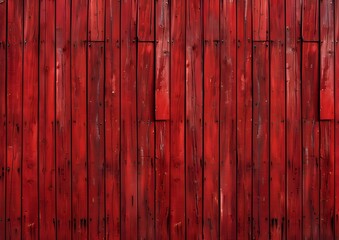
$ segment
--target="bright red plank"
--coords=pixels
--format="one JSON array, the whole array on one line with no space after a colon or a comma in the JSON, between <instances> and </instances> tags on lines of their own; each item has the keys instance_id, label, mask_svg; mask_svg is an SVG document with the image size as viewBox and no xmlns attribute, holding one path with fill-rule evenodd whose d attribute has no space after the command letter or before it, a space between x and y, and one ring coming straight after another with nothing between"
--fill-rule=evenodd
<instances>
[{"instance_id":1,"label":"bright red plank","mask_svg":"<svg viewBox=\"0 0 339 240\"><path fill-rule=\"evenodd\" d=\"M155 96L155 106L156 120L169 120L170 116L169 106L170 104L170 69L169 71L170 63L170 5L167 0L160 0L156 2L156 63Z\"/></svg>"},{"instance_id":2,"label":"bright red plank","mask_svg":"<svg viewBox=\"0 0 339 240\"><path fill-rule=\"evenodd\" d=\"M154 15L155 9L154 2L156 1L144 0L138 0L138 14L137 12L138 18L138 27L137 32L138 30L137 36L139 41L154 41ZM160 4L161 0L160 0L156 2L160 2L156 4Z\"/></svg>"},{"instance_id":3,"label":"bright red plank","mask_svg":"<svg viewBox=\"0 0 339 240\"><path fill-rule=\"evenodd\" d=\"M105 0L88 0L88 40L91 41L102 41L104 40L105 22Z\"/></svg>"},{"instance_id":4,"label":"bright red plank","mask_svg":"<svg viewBox=\"0 0 339 240\"><path fill-rule=\"evenodd\" d=\"M268 42L261 42L259 43L255 43L253 47L253 148L255 151L253 154L253 229L253 236L256 239L265 239L269 238L269 180L270 182L269 173L269 109L270 111L269 98L270 94L269 87L269 46Z\"/></svg>"},{"instance_id":5,"label":"bright red plank","mask_svg":"<svg viewBox=\"0 0 339 240\"><path fill-rule=\"evenodd\" d=\"M181 239L185 237L185 170L185 146L184 142L185 128L185 113L184 109L185 103L185 11L185 2L181 0L170 1L171 6L171 37L172 41L171 50L171 60L170 64L171 68L170 89L170 114L171 118L170 131L170 185L170 218L169 229L171 239Z\"/></svg>"},{"instance_id":6,"label":"bright red plank","mask_svg":"<svg viewBox=\"0 0 339 240\"><path fill-rule=\"evenodd\" d=\"M319 95L318 96L319 85L318 70L319 72L318 54L319 48L317 43L304 43L302 51L302 101L302 113L303 131L302 135L303 143L303 212L303 237L309 239L319 239L319 188L320 184L319 161L319 123L318 119Z\"/></svg>"},{"instance_id":7,"label":"bright red plank","mask_svg":"<svg viewBox=\"0 0 339 240\"><path fill-rule=\"evenodd\" d=\"M135 238L137 234L137 122L136 95L137 91L136 86L136 58L137 54L136 49L136 22L137 0L125 0L121 2L121 16L129 16L127 17L121 17L121 239L128 239Z\"/></svg>"},{"instance_id":8,"label":"bright red plank","mask_svg":"<svg viewBox=\"0 0 339 240\"><path fill-rule=\"evenodd\" d=\"M268 40L269 36L269 7L268 0L253 0L252 4L253 24L253 40L255 41L259 40L260 41Z\"/></svg>"},{"instance_id":9,"label":"bright red plank","mask_svg":"<svg viewBox=\"0 0 339 240\"><path fill-rule=\"evenodd\" d=\"M308 41L318 41L319 39L319 0L302 0L302 22L301 20L302 26L302 39Z\"/></svg>"},{"instance_id":10,"label":"bright red plank","mask_svg":"<svg viewBox=\"0 0 339 240\"><path fill-rule=\"evenodd\" d=\"M236 127L237 131L237 204L237 239L251 239L252 237L251 226L252 210L251 204L249 204L252 200L252 138L252 70L251 66L252 56L251 36L252 31L251 24L251 1L247 0L243 1L237 2L237 84L237 123Z\"/></svg>"},{"instance_id":11,"label":"bright red plank","mask_svg":"<svg viewBox=\"0 0 339 240\"><path fill-rule=\"evenodd\" d=\"M120 153L120 103L120 81L121 77L120 66L120 55L121 51L120 32L120 1L106 1L106 23L105 66L105 148L110 150L105 152L105 170L106 192L105 200L106 202L106 239L116 239L120 237Z\"/></svg>"},{"instance_id":12,"label":"bright red plank","mask_svg":"<svg viewBox=\"0 0 339 240\"><path fill-rule=\"evenodd\" d=\"M87 105L88 113L87 117L88 151L88 197L89 239L104 239L105 235L105 188L104 159L104 76L104 42L88 42L88 63L87 98Z\"/></svg>"},{"instance_id":13,"label":"bright red plank","mask_svg":"<svg viewBox=\"0 0 339 240\"><path fill-rule=\"evenodd\" d=\"M71 220L71 139L71 70L70 55L71 51L70 36L70 2L67 0L62 0L56 2L56 30L55 34L56 40L56 77L55 81L56 95L55 105L56 129L55 152L56 170L56 200L57 208L56 212L57 218L57 235L59 239L67 239L71 238L72 229Z\"/></svg>"},{"instance_id":14,"label":"bright red plank","mask_svg":"<svg viewBox=\"0 0 339 240\"><path fill-rule=\"evenodd\" d=\"M55 181L55 129L56 125L55 118L55 41L55 3L50 1L40 1L40 27L39 70L39 156L39 204L40 238L44 239L48 238L55 239L57 230L56 209L55 192L56 194Z\"/></svg>"},{"instance_id":15,"label":"bright red plank","mask_svg":"<svg viewBox=\"0 0 339 240\"><path fill-rule=\"evenodd\" d=\"M72 199L71 205L72 213L72 235L73 239L83 239L87 237L88 227L89 221L87 213L88 207L88 183L87 168L88 164L87 159L87 115L86 98L87 88L86 84L87 80L87 60L86 55L87 43L85 42L87 39L87 0L72 0L71 19L71 38L72 42L71 57L71 85L72 125L72 143L71 150L72 154L71 159L72 163L72 183L71 181Z\"/></svg>"},{"instance_id":16,"label":"bright red plank","mask_svg":"<svg viewBox=\"0 0 339 240\"><path fill-rule=\"evenodd\" d=\"M202 6L200 1L189 0L187 2L186 15L191 17L186 18L186 145L185 149L186 165L186 235L188 239L202 239L203 220L202 205L203 198L202 194L203 146L203 111L203 79L202 30Z\"/></svg>"}]
</instances>

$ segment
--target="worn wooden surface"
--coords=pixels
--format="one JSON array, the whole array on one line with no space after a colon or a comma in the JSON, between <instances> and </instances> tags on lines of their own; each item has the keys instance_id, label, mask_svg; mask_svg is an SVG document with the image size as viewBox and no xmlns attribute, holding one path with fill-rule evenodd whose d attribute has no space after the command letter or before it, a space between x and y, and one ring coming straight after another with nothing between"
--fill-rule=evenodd
<instances>
[{"instance_id":1,"label":"worn wooden surface","mask_svg":"<svg viewBox=\"0 0 339 240\"><path fill-rule=\"evenodd\" d=\"M0 239L311 239L338 239L339 233L339 86L339 2L331 0L154 0L60 0L56 1L0 0Z\"/></svg>"}]
</instances>

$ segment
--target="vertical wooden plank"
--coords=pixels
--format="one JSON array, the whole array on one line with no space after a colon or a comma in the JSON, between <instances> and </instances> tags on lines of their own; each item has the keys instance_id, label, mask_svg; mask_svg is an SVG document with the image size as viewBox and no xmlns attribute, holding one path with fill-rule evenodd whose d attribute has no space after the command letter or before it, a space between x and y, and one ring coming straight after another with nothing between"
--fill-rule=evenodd
<instances>
[{"instance_id":1,"label":"vertical wooden plank","mask_svg":"<svg viewBox=\"0 0 339 240\"><path fill-rule=\"evenodd\" d=\"M6 239L20 239L21 235L21 195L22 149L22 99L23 55L23 0L8 1L7 36L8 41L7 46L7 109L7 167L6 190Z\"/></svg>"},{"instance_id":2,"label":"vertical wooden plank","mask_svg":"<svg viewBox=\"0 0 339 240\"><path fill-rule=\"evenodd\" d=\"M56 183L57 225L57 235L59 239L71 239L71 228L73 225L71 221L71 140L71 72L71 59L70 24L71 1L67 0L62 0L56 2L56 57L56 100L55 104L56 112L56 144L55 148L56 168Z\"/></svg>"},{"instance_id":3,"label":"vertical wooden plank","mask_svg":"<svg viewBox=\"0 0 339 240\"><path fill-rule=\"evenodd\" d=\"M170 95L170 114L171 118L170 133L171 137L170 144L170 195L170 235L172 239L181 239L185 237L185 170L185 143L184 145L185 128L185 54L185 2L180 0L174 0L169 2L171 3L171 39L172 43L171 48L171 60L170 64L171 68Z\"/></svg>"},{"instance_id":4,"label":"vertical wooden plank","mask_svg":"<svg viewBox=\"0 0 339 240\"><path fill-rule=\"evenodd\" d=\"M236 239L236 201L234 201L236 197L236 166L237 162L236 155L237 144L236 139L236 98L237 94L236 83L237 74L236 65L236 31L236 1L222 0L220 7L220 31L221 45L220 47L221 55L220 98L220 239Z\"/></svg>"},{"instance_id":5,"label":"vertical wooden plank","mask_svg":"<svg viewBox=\"0 0 339 240\"><path fill-rule=\"evenodd\" d=\"M155 229L156 232L155 239L170 239L170 231L168 223L170 222L170 162L170 126L169 121L156 121L156 158L156 187L155 214L156 218Z\"/></svg>"},{"instance_id":6,"label":"vertical wooden plank","mask_svg":"<svg viewBox=\"0 0 339 240\"><path fill-rule=\"evenodd\" d=\"M252 4L253 24L253 41L263 41L268 40L269 36L269 7L268 0L253 0Z\"/></svg>"},{"instance_id":7,"label":"vertical wooden plank","mask_svg":"<svg viewBox=\"0 0 339 240\"><path fill-rule=\"evenodd\" d=\"M121 3L121 16L130 16L128 17L121 17L121 75L121 158L121 238L128 239L135 237L137 229L137 133L137 120L136 97L136 54L137 56L136 47L136 22L137 0L123 0Z\"/></svg>"},{"instance_id":8,"label":"vertical wooden plank","mask_svg":"<svg viewBox=\"0 0 339 240\"><path fill-rule=\"evenodd\" d=\"M40 20L39 65L39 150L39 220L40 224L39 233L39 237L43 239L49 238L56 239L56 224L55 179L55 94L55 11L55 3L51 1L46 1L44 0L40 2Z\"/></svg>"},{"instance_id":9,"label":"vertical wooden plank","mask_svg":"<svg viewBox=\"0 0 339 240\"><path fill-rule=\"evenodd\" d=\"M318 119L319 95L317 94L319 89L319 80L318 73L319 69L318 60L318 52L319 48L317 43L303 43L302 56L302 102L303 142L303 211L303 237L307 239L319 239L319 187L320 183L319 168L319 123Z\"/></svg>"},{"instance_id":10,"label":"vertical wooden plank","mask_svg":"<svg viewBox=\"0 0 339 240\"><path fill-rule=\"evenodd\" d=\"M137 32L138 30L137 36L139 41L154 41L154 26L155 28L154 21L154 6L155 8L154 3L156 1L144 0L138 0L138 14L137 12L138 18L138 27Z\"/></svg>"},{"instance_id":11,"label":"vertical wooden plank","mask_svg":"<svg viewBox=\"0 0 339 240\"><path fill-rule=\"evenodd\" d=\"M334 225L335 231L335 238L339 238L339 163L338 165L339 159L339 103L338 105L339 99L339 71L337 67L339 64L339 5L337 1L335 3L334 15L335 19L334 18L335 29L334 38L335 44L334 49L335 47L335 69L334 67L335 75L335 84L334 82L335 90L335 137L334 141L335 145L335 160L334 158L335 164L334 163L335 170L335 183L334 181L335 189L335 227Z\"/></svg>"},{"instance_id":12,"label":"vertical wooden plank","mask_svg":"<svg viewBox=\"0 0 339 240\"><path fill-rule=\"evenodd\" d=\"M7 128L7 117L6 108L7 84L6 71L7 63L6 59L7 39L6 33L7 15L7 3L3 2L0 6L0 97L0 122L1 126L0 137L0 220L0 238L5 239L5 234L6 218L5 214L6 184L5 180L6 176L6 162L7 156L6 152Z\"/></svg>"},{"instance_id":13,"label":"vertical wooden plank","mask_svg":"<svg viewBox=\"0 0 339 240\"><path fill-rule=\"evenodd\" d=\"M202 23L202 17L203 15L201 1L187 0L186 15L186 99L186 144L185 148L186 166L186 235L188 239L202 239L202 231L203 227L202 210L202 194L203 140L203 72Z\"/></svg>"},{"instance_id":14,"label":"vertical wooden plank","mask_svg":"<svg viewBox=\"0 0 339 240\"><path fill-rule=\"evenodd\" d=\"M302 0L302 39L305 41L318 41L319 39L319 0Z\"/></svg>"},{"instance_id":15,"label":"vertical wooden plank","mask_svg":"<svg viewBox=\"0 0 339 240\"><path fill-rule=\"evenodd\" d=\"M325 120L334 119L334 5L332 1L321 1L320 6L320 39L321 43L320 48L321 65L320 72L320 119Z\"/></svg>"},{"instance_id":16,"label":"vertical wooden plank","mask_svg":"<svg viewBox=\"0 0 339 240\"><path fill-rule=\"evenodd\" d=\"M170 64L170 8L168 0L157 0L156 3L156 69L155 90L156 88L155 97L155 106L156 120L169 120L170 114L169 108L170 102L170 90L169 92L170 84L170 74L169 70Z\"/></svg>"},{"instance_id":17,"label":"vertical wooden plank","mask_svg":"<svg viewBox=\"0 0 339 240\"><path fill-rule=\"evenodd\" d=\"M302 223L303 219L302 212L302 181L303 177L302 164L302 134L301 111L301 64L301 42L299 41L301 36L300 28L301 20L301 0L288 0L286 3L286 9L290 9L286 13L286 96L286 133L287 143L286 147L287 169L287 239L302 239Z\"/></svg>"},{"instance_id":18,"label":"vertical wooden plank","mask_svg":"<svg viewBox=\"0 0 339 240\"><path fill-rule=\"evenodd\" d=\"M105 64L105 149L106 147L105 154L105 168L106 194L105 198L106 202L106 239L116 239L120 237L120 186L120 103L120 81L121 77L120 66L120 44L120 9L121 1L110 1L106 0L106 25Z\"/></svg>"},{"instance_id":19,"label":"vertical wooden plank","mask_svg":"<svg viewBox=\"0 0 339 240\"><path fill-rule=\"evenodd\" d=\"M252 49L251 38L252 34L251 9L251 1L247 0L237 2L237 128L237 200L237 239L248 239L252 238L252 234L251 230L252 226L251 222L252 214L251 216L252 208L250 203L252 199L252 66Z\"/></svg>"},{"instance_id":20,"label":"vertical wooden plank","mask_svg":"<svg viewBox=\"0 0 339 240\"><path fill-rule=\"evenodd\" d=\"M86 54L87 42L87 0L72 0L71 19L71 41L72 46L71 53L71 87L72 93L71 101L72 109L72 144L71 148L72 154L72 184L72 235L73 239L87 239L88 225L89 220L87 214L88 205L87 192L88 183L87 174L87 168L88 164L87 159L87 105L86 103L87 87L86 83L87 79L87 58Z\"/></svg>"},{"instance_id":21,"label":"vertical wooden plank","mask_svg":"<svg viewBox=\"0 0 339 240\"><path fill-rule=\"evenodd\" d=\"M89 0L88 13L88 40L91 41L103 41L104 39L104 33L105 23L104 25L105 19L105 0Z\"/></svg>"},{"instance_id":22,"label":"vertical wooden plank","mask_svg":"<svg viewBox=\"0 0 339 240\"><path fill-rule=\"evenodd\" d=\"M154 47L153 43L139 43L138 48L137 86L138 118L138 239L154 239L155 235L154 234L154 193L155 189L154 162L154 139L154 87Z\"/></svg>"},{"instance_id":23,"label":"vertical wooden plank","mask_svg":"<svg viewBox=\"0 0 339 240\"><path fill-rule=\"evenodd\" d=\"M203 223L203 235L205 238L216 239L219 237L219 113L219 108L220 74L220 63L219 16L219 2L215 1L204 2L203 8L204 10L203 18L204 29L204 107L204 137L204 173L203 186L204 190L203 201Z\"/></svg>"},{"instance_id":24,"label":"vertical wooden plank","mask_svg":"<svg viewBox=\"0 0 339 240\"><path fill-rule=\"evenodd\" d=\"M37 149L38 141L38 78L39 60L38 47L39 25L39 7L38 2L24 1L24 34L23 87L23 151L22 180L22 238L27 239L36 239L39 233L38 224L39 209L38 200L38 147Z\"/></svg>"},{"instance_id":25,"label":"vertical wooden plank","mask_svg":"<svg viewBox=\"0 0 339 240\"><path fill-rule=\"evenodd\" d=\"M88 63L87 98L88 113L87 117L88 151L88 216L89 220L88 224L89 232L89 239L105 239L105 190L104 185L105 181L104 166L104 86L104 42L90 42L88 45Z\"/></svg>"},{"instance_id":26,"label":"vertical wooden plank","mask_svg":"<svg viewBox=\"0 0 339 240\"><path fill-rule=\"evenodd\" d=\"M261 42L259 43L254 43L253 50L253 149L256 149L253 153L253 232L253 237L256 239L269 239L269 191L269 138L269 98L270 94L269 87L269 46L268 42Z\"/></svg>"}]
</instances>

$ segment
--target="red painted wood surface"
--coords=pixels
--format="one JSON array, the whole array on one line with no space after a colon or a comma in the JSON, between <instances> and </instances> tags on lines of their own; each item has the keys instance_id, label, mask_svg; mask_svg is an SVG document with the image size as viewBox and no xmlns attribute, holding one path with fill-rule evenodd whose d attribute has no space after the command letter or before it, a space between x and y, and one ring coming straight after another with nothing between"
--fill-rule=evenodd
<instances>
[{"instance_id":1,"label":"red painted wood surface","mask_svg":"<svg viewBox=\"0 0 339 240\"><path fill-rule=\"evenodd\" d=\"M285 0L244 0L240 1L162 0L153 1L139 0L68 0L54 1L0 0L0 239L326 239L339 238L339 176L339 82L339 5L337 1Z\"/></svg>"}]
</instances>

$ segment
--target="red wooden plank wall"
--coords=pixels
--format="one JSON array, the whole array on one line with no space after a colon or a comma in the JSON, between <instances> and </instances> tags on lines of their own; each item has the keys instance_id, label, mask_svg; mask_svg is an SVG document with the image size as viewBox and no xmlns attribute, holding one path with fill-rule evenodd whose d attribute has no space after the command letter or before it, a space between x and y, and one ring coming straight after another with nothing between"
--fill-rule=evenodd
<instances>
[{"instance_id":1,"label":"red wooden plank wall","mask_svg":"<svg viewBox=\"0 0 339 240\"><path fill-rule=\"evenodd\" d=\"M0 0L0 239L288 239L339 239L339 119L339 0L57 0Z\"/></svg>"}]
</instances>

